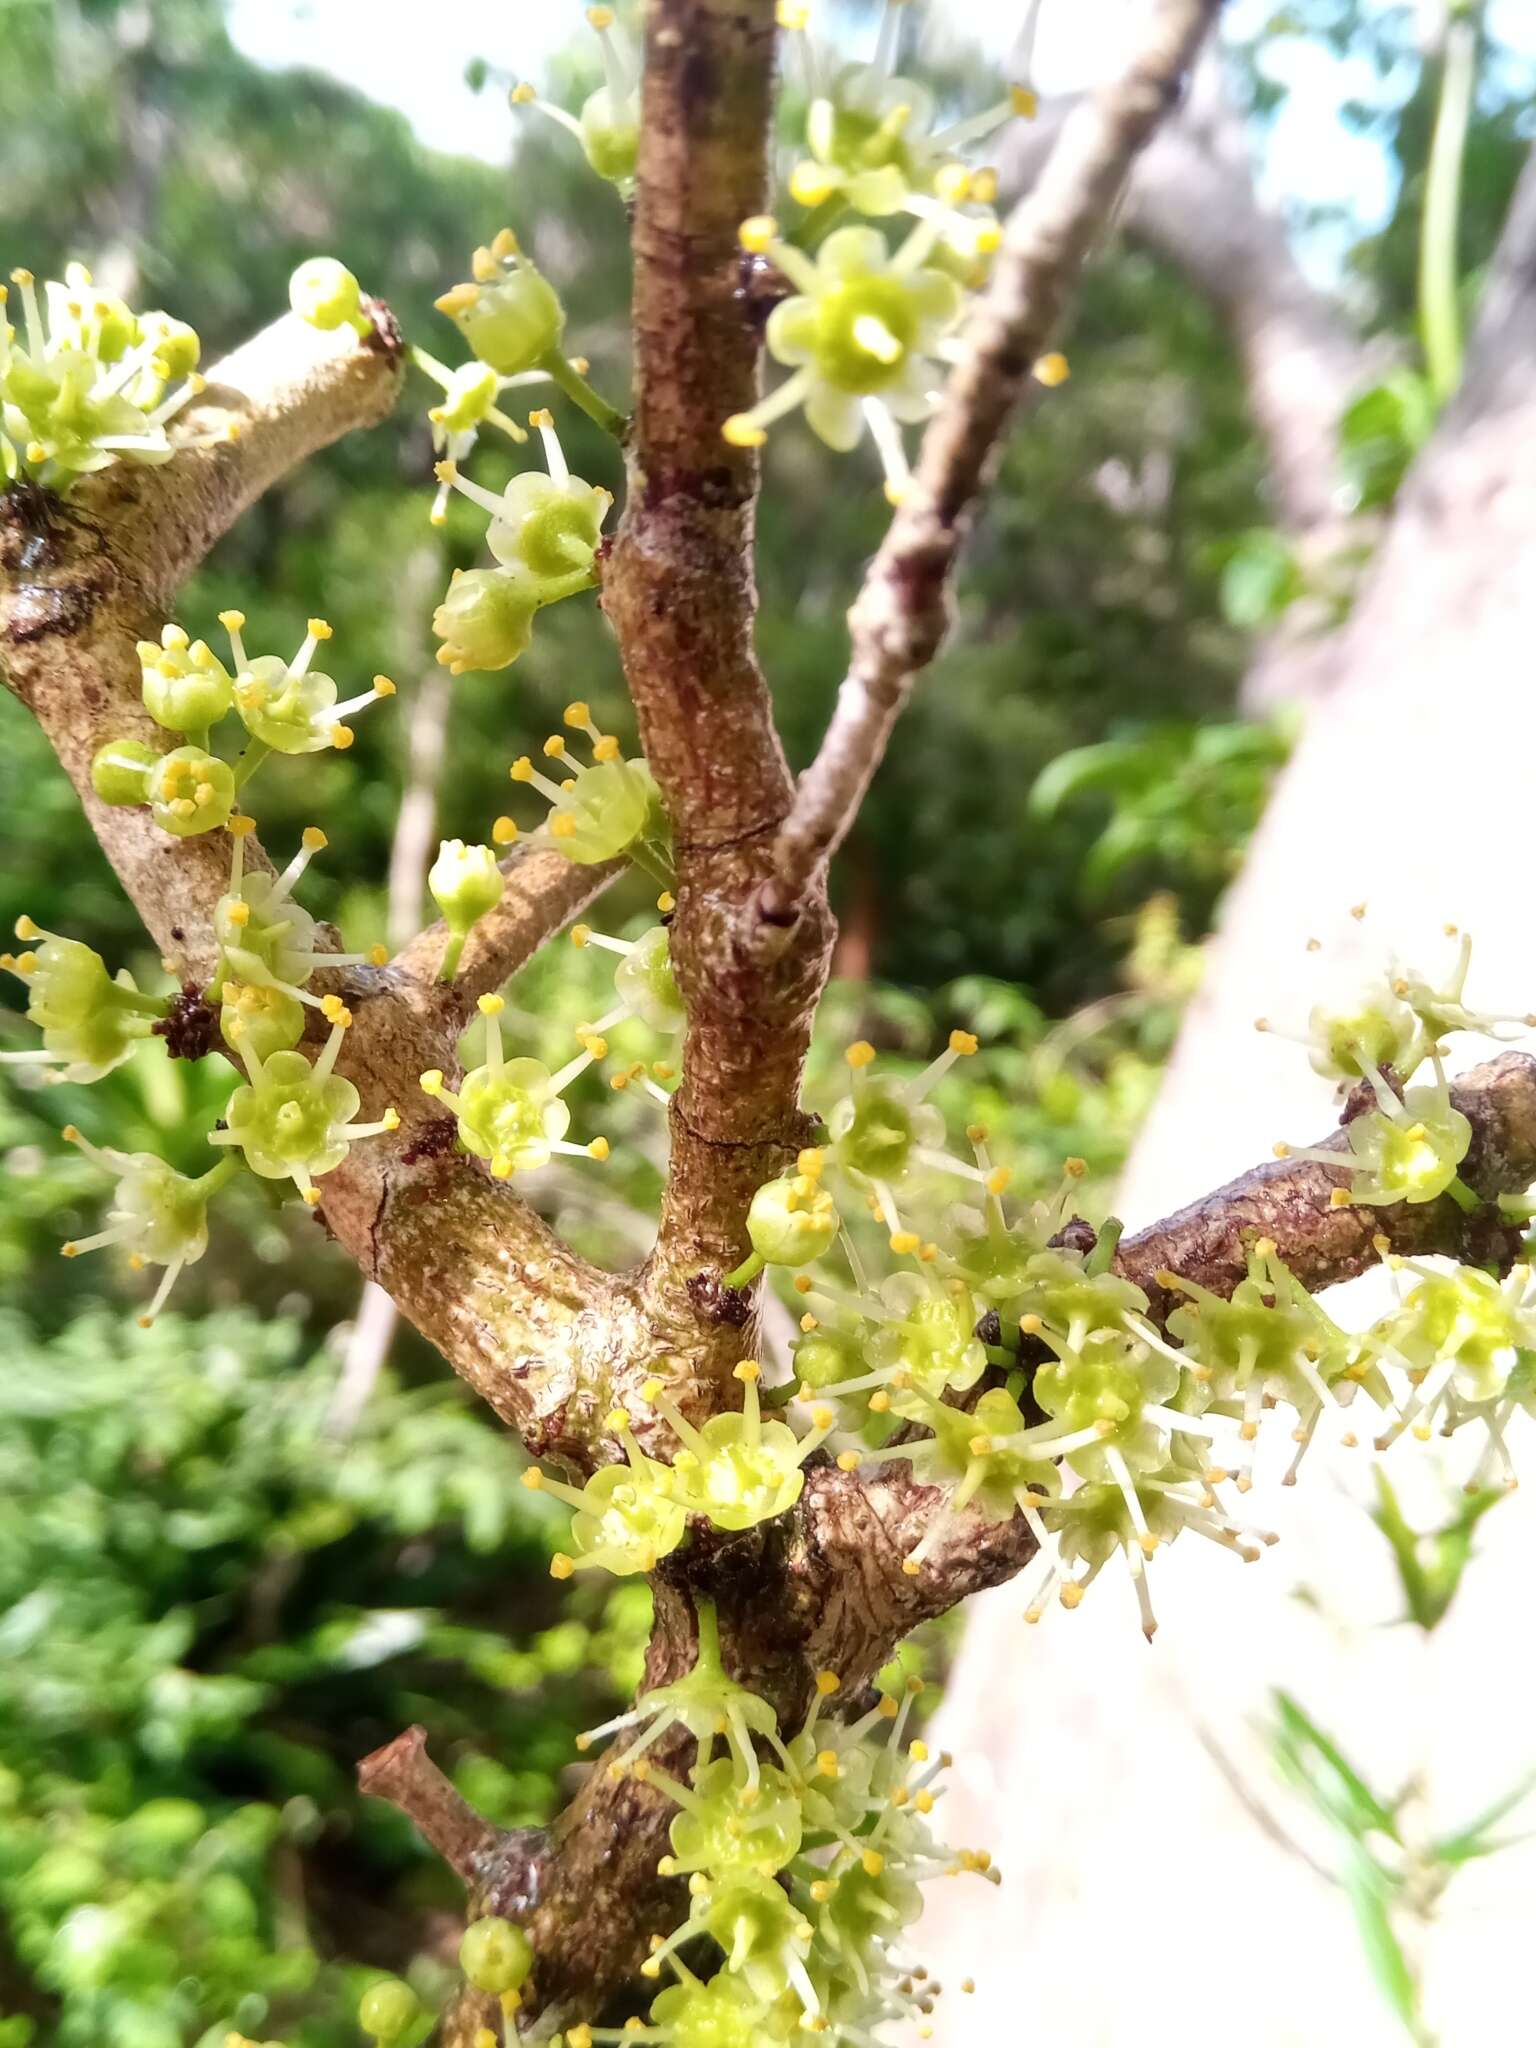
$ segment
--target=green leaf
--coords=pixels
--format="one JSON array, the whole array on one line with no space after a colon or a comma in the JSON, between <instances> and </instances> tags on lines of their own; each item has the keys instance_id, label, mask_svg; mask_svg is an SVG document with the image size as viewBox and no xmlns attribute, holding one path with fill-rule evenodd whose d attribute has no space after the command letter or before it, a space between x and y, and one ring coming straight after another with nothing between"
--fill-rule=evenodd
<instances>
[{"instance_id":1,"label":"green leaf","mask_svg":"<svg viewBox=\"0 0 1536 2048\"><path fill-rule=\"evenodd\" d=\"M1431 1852L1435 1862L1455 1866L1494 1853L1528 1837L1490 1837L1490 1830L1518 1807L1536 1787L1536 1767L1520 1779L1512 1790L1504 1795L1463 1829L1436 1842Z\"/></svg>"},{"instance_id":2,"label":"green leaf","mask_svg":"<svg viewBox=\"0 0 1536 2048\"><path fill-rule=\"evenodd\" d=\"M1368 1786L1331 1738L1315 1724L1291 1695L1279 1689L1273 1695L1279 1721L1273 1744L1277 1762L1286 1775L1345 1834L1357 1840L1376 1830L1395 1841L1399 1839L1395 1814Z\"/></svg>"},{"instance_id":3,"label":"green leaf","mask_svg":"<svg viewBox=\"0 0 1536 2048\"><path fill-rule=\"evenodd\" d=\"M1256 529L1238 539L1229 552L1220 578L1219 593L1222 609L1230 624L1244 630L1256 630L1273 623L1301 594L1305 584L1294 554L1279 534L1266 529Z\"/></svg>"},{"instance_id":4,"label":"green leaf","mask_svg":"<svg viewBox=\"0 0 1536 2048\"><path fill-rule=\"evenodd\" d=\"M1349 1859L1343 1877L1367 1960L1379 1990L1407 2029L1418 2039L1420 2032L1419 1995L1416 1979L1393 1929L1390 1916L1391 1882L1369 1856L1360 1855Z\"/></svg>"},{"instance_id":5,"label":"green leaf","mask_svg":"<svg viewBox=\"0 0 1536 2048\"><path fill-rule=\"evenodd\" d=\"M1508 1495L1503 1488L1485 1489L1464 1499L1448 1522L1431 1531L1419 1531L1407 1522L1385 1471L1378 1464L1375 1473L1379 1501L1370 1513L1391 1546L1410 1619L1428 1633L1441 1622L1455 1597L1471 1555L1474 1531L1484 1515Z\"/></svg>"}]
</instances>

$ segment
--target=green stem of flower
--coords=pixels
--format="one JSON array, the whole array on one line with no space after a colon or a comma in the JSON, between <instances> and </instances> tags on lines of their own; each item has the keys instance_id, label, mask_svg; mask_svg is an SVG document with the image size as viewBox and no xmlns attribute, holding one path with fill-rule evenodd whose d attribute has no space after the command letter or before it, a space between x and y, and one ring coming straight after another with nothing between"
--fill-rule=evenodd
<instances>
[{"instance_id":1,"label":"green stem of flower","mask_svg":"<svg viewBox=\"0 0 1536 2048\"><path fill-rule=\"evenodd\" d=\"M848 201L841 192L833 192L816 204L784 239L788 245L809 252L814 251L836 223L848 210Z\"/></svg>"},{"instance_id":2,"label":"green stem of flower","mask_svg":"<svg viewBox=\"0 0 1536 2048\"><path fill-rule=\"evenodd\" d=\"M207 726L195 731L188 731L184 736L187 744L197 748L206 753L210 751L211 728Z\"/></svg>"},{"instance_id":3,"label":"green stem of flower","mask_svg":"<svg viewBox=\"0 0 1536 2048\"><path fill-rule=\"evenodd\" d=\"M1011 1370L1017 1368L1017 1353L1002 1345L985 1345L983 1348L988 1364L993 1367L1005 1370Z\"/></svg>"},{"instance_id":4,"label":"green stem of flower","mask_svg":"<svg viewBox=\"0 0 1536 2048\"><path fill-rule=\"evenodd\" d=\"M194 1185L205 1193L210 1199L240 1171L242 1163L241 1155L234 1151L228 1151L216 1165L195 1180Z\"/></svg>"},{"instance_id":5,"label":"green stem of flower","mask_svg":"<svg viewBox=\"0 0 1536 2048\"><path fill-rule=\"evenodd\" d=\"M1452 1178L1445 1191L1465 1213L1474 1213L1483 1207L1482 1199L1457 1175Z\"/></svg>"},{"instance_id":6,"label":"green stem of flower","mask_svg":"<svg viewBox=\"0 0 1536 2048\"><path fill-rule=\"evenodd\" d=\"M234 786L237 793L241 791L273 750L270 746L252 736L234 766Z\"/></svg>"},{"instance_id":7,"label":"green stem of flower","mask_svg":"<svg viewBox=\"0 0 1536 2048\"><path fill-rule=\"evenodd\" d=\"M169 1007L169 999L142 992L119 988L115 990L113 997L114 1006L132 1014L159 1019L166 1015Z\"/></svg>"},{"instance_id":8,"label":"green stem of flower","mask_svg":"<svg viewBox=\"0 0 1536 2048\"><path fill-rule=\"evenodd\" d=\"M753 1251L741 1264L723 1279L723 1285L733 1290L739 1290L749 1285L763 1269L766 1262L758 1252Z\"/></svg>"},{"instance_id":9,"label":"green stem of flower","mask_svg":"<svg viewBox=\"0 0 1536 2048\"><path fill-rule=\"evenodd\" d=\"M670 863L653 841L637 839L626 849L627 857L638 867L656 881L663 891L672 891L675 886L675 876Z\"/></svg>"},{"instance_id":10,"label":"green stem of flower","mask_svg":"<svg viewBox=\"0 0 1536 2048\"><path fill-rule=\"evenodd\" d=\"M1458 237L1464 155L1477 72L1478 28L1468 11L1456 10L1447 29L1437 113L1428 166L1419 263L1419 323L1429 381L1437 403L1446 403L1459 385L1462 366L1462 340L1459 295Z\"/></svg>"},{"instance_id":11,"label":"green stem of flower","mask_svg":"<svg viewBox=\"0 0 1536 2048\"><path fill-rule=\"evenodd\" d=\"M698 1648L694 1671L723 1675L723 1665L721 1659L717 1609L713 1600L701 1596L696 1598L696 1615L698 1627Z\"/></svg>"},{"instance_id":12,"label":"green stem of flower","mask_svg":"<svg viewBox=\"0 0 1536 2048\"><path fill-rule=\"evenodd\" d=\"M414 344L409 344L406 350L408 360L442 387L446 391L451 387L452 373L437 359L425 350Z\"/></svg>"},{"instance_id":13,"label":"green stem of flower","mask_svg":"<svg viewBox=\"0 0 1536 2048\"><path fill-rule=\"evenodd\" d=\"M454 933L449 937L439 969L437 979L441 982L450 982L454 979L468 933Z\"/></svg>"},{"instance_id":14,"label":"green stem of flower","mask_svg":"<svg viewBox=\"0 0 1536 2048\"><path fill-rule=\"evenodd\" d=\"M1096 1276L1109 1270L1125 1227L1123 1221L1116 1217L1109 1217L1100 1228L1093 1252L1086 1258L1084 1269L1087 1274Z\"/></svg>"},{"instance_id":15,"label":"green stem of flower","mask_svg":"<svg viewBox=\"0 0 1536 2048\"><path fill-rule=\"evenodd\" d=\"M629 423L626 416L610 405L574 367L566 356L558 349L552 349L540 361L538 367L546 373L561 391L605 432L620 442L626 438Z\"/></svg>"}]
</instances>

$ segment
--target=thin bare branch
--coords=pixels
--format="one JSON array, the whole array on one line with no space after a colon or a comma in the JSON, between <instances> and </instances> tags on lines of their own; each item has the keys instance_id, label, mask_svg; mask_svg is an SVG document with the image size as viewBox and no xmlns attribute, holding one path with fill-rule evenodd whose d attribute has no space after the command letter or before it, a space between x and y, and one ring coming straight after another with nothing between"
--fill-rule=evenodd
<instances>
[{"instance_id":1,"label":"thin bare branch","mask_svg":"<svg viewBox=\"0 0 1536 2048\"><path fill-rule=\"evenodd\" d=\"M1038 360L1055 334L1084 263L1107 223L1132 163L1177 100L1221 0L1158 0L1143 44L1125 74L1073 110L1036 186L1011 216L993 279L966 328L966 349L926 435L912 487L898 509L850 616L852 660L819 755L798 786L794 806L775 847L773 878L757 899L757 949L772 952L775 928L794 922L807 889L849 830L917 674L935 657L949 625L949 580L995 451Z\"/></svg>"},{"instance_id":2,"label":"thin bare branch","mask_svg":"<svg viewBox=\"0 0 1536 2048\"><path fill-rule=\"evenodd\" d=\"M471 1808L427 1754L425 1729L415 1724L386 1745L364 1758L356 1769L359 1788L365 1795L388 1801L408 1816L423 1837L467 1884L477 1883L506 1847L509 1835Z\"/></svg>"}]
</instances>

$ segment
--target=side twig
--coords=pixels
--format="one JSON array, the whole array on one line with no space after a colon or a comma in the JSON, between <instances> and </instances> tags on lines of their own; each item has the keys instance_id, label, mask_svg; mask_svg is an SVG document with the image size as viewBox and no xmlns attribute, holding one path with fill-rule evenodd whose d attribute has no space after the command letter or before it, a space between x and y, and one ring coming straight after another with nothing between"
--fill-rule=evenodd
<instances>
[{"instance_id":1,"label":"side twig","mask_svg":"<svg viewBox=\"0 0 1536 2048\"><path fill-rule=\"evenodd\" d=\"M993 455L1036 363L1055 333L1084 263L1106 225L1132 164L1177 100L1221 0L1158 0L1144 43L1126 73L1072 111L1038 183L1010 218L994 276L966 331L966 349L926 435L913 481L872 564L850 618L852 657L831 724L775 845L773 876L757 898L756 948L770 953L853 821L917 675L935 657L949 628L949 580Z\"/></svg>"}]
</instances>

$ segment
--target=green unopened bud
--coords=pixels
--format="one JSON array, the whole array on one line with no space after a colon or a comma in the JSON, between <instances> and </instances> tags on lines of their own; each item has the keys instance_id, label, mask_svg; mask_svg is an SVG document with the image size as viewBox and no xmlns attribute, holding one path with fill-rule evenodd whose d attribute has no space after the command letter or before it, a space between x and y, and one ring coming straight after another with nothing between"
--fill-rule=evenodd
<instances>
[{"instance_id":1,"label":"green unopened bud","mask_svg":"<svg viewBox=\"0 0 1536 2048\"><path fill-rule=\"evenodd\" d=\"M401 2036L420 2013L420 2001L412 1988L401 1979L387 1978L369 1987L359 2003L358 2018L362 2030L381 2044L392 2044Z\"/></svg>"},{"instance_id":2,"label":"green unopened bud","mask_svg":"<svg viewBox=\"0 0 1536 2048\"><path fill-rule=\"evenodd\" d=\"M482 845L469 846L460 840L443 841L428 875L428 887L448 927L449 939L441 969L441 978L451 979L467 936L477 922L501 901L505 885L493 848Z\"/></svg>"},{"instance_id":3,"label":"green unopened bud","mask_svg":"<svg viewBox=\"0 0 1536 2048\"><path fill-rule=\"evenodd\" d=\"M505 570L484 569L457 572L433 617L433 630L442 643L436 659L455 675L469 671L495 671L509 666L527 650L531 640L533 615L538 608L538 594L527 579Z\"/></svg>"},{"instance_id":4,"label":"green unopened bud","mask_svg":"<svg viewBox=\"0 0 1536 2048\"><path fill-rule=\"evenodd\" d=\"M289 287L290 306L296 315L317 329L330 331L347 325L366 332L369 324L361 310L361 289L355 276L334 258L318 257L304 262L292 274Z\"/></svg>"},{"instance_id":5,"label":"green unopened bud","mask_svg":"<svg viewBox=\"0 0 1536 2048\"><path fill-rule=\"evenodd\" d=\"M157 825L176 836L194 836L226 825L235 807L234 773L227 763L198 746L179 747L160 759L149 772L145 792Z\"/></svg>"},{"instance_id":6,"label":"green unopened bud","mask_svg":"<svg viewBox=\"0 0 1536 2048\"><path fill-rule=\"evenodd\" d=\"M497 1916L489 1916L473 1922L467 1930L460 1947L460 1963L471 1986L482 1992L499 1995L519 1990L529 1976L533 1961L533 1947L521 1927Z\"/></svg>"},{"instance_id":7,"label":"green unopened bud","mask_svg":"<svg viewBox=\"0 0 1536 2048\"><path fill-rule=\"evenodd\" d=\"M142 694L147 709L158 724L172 731L203 733L227 714L232 706L233 678L204 641L188 642L186 634L176 626L166 626L159 645L151 641L139 642Z\"/></svg>"},{"instance_id":8,"label":"green unopened bud","mask_svg":"<svg viewBox=\"0 0 1536 2048\"><path fill-rule=\"evenodd\" d=\"M819 1259L832 1245L840 1227L840 1216L829 1192L814 1177L794 1173L769 1182L755 1192L748 1211L747 1230L755 1253L765 1263L799 1267Z\"/></svg>"},{"instance_id":9,"label":"green unopened bud","mask_svg":"<svg viewBox=\"0 0 1536 2048\"><path fill-rule=\"evenodd\" d=\"M160 758L152 747L136 741L124 740L108 743L98 750L92 761L91 774L93 788L102 802L114 806L142 805L147 799L148 776Z\"/></svg>"},{"instance_id":10,"label":"green unopened bud","mask_svg":"<svg viewBox=\"0 0 1536 2048\"><path fill-rule=\"evenodd\" d=\"M559 297L546 278L517 251L516 240L504 229L487 249L476 250L473 261L474 279L456 286L436 301L438 309L454 320L475 356L502 376L518 375L536 368L560 344L566 316Z\"/></svg>"}]
</instances>

